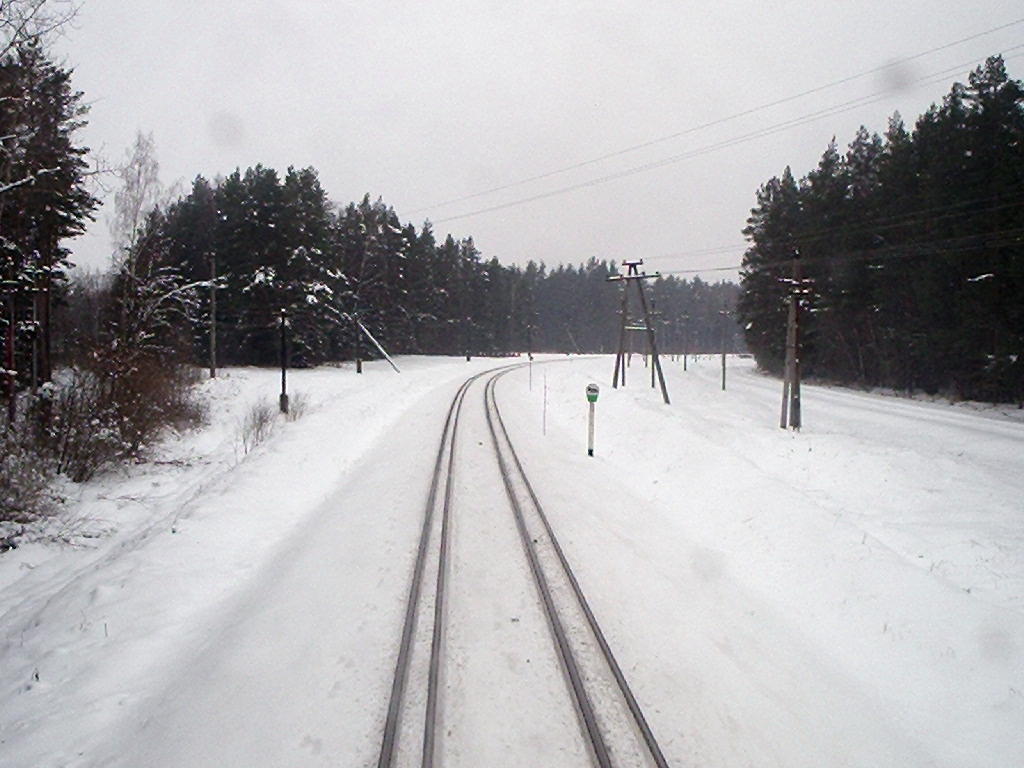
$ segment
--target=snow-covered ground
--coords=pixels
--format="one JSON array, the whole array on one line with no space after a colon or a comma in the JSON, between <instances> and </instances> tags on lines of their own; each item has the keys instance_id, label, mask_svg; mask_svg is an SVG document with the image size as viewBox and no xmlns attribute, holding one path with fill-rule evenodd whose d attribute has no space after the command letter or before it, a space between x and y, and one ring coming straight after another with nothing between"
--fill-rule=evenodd
<instances>
[{"instance_id":1,"label":"snow-covered ground","mask_svg":"<svg viewBox=\"0 0 1024 768\"><path fill-rule=\"evenodd\" d=\"M1024 766L1024 426L1017 412L933 404L814 386L804 388L805 428L799 435L778 429L779 383L753 371L750 360L731 359L727 392L720 391L718 359L665 364L672 406L646 385L641 358L634 358L627 389L610 388L612 359L553 357L503 378L497 395L514 441L585 591L673 766ZM308 412L245 455L238 422L256 400L276 401L276 373L236 368L203 385L212 403L210 427L167 441L156 460L74 488L58 529L66 544L29 543L0 556L0 764L7 766L369 766L375 764L409 572L431 466L447 404L465 376L513 361L404 358L400 375L375 362L359 377L349 368L292 372L288 386L309 402ZM525 619L535 606L518 545L502 515L508 505L486 449L479 383L468 402L456 498L446 702L445 765L578 765L578 754L527 731L564 722L566 706L558 669L542 669L551 642ZM520 681L525 693L478 705L492 659L508 665L502 681ZM596 457L587 458L584 386L600 383Z\"/></svg>"}]
</instances>

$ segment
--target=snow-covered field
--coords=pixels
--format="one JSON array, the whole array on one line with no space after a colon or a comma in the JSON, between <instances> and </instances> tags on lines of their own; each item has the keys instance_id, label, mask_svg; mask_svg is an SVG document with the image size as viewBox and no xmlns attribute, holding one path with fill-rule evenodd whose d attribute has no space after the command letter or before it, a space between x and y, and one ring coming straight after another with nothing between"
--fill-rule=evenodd
<instances>
[{"instance_id":1,"label":"snow-covered field","mask_svg":"<svg viewBox=\"0 0 1024 768\"><path fill-rule=\"evenodd\" d=\"M512 437L583 587L673 766L1024 766L1024 427L1019 412L925 403L809 385L804 392L805 429L799 435L778 429L779 383L753 371L750 360L730 359L728 391L720 391L718 359L665 364L672 406L646 385L641 359L634 357L628 389L610 388L612 359L553 357L503 378L497 394ZM444 413L458 385L470 374L514 361L404 358L400 375L375 362L359 377L349 368L292 372L288 387L306 398L309 411L245 455L237 425L260 398L276 403L276 372L235 368L203 386L212 401L210 426L163 445L157 460L73 488L65 513L53 526L65 544L28 543L0 556L0 764L7 766L374 766L420 515ZM482 436L480 383L467 401L455 514L444 765L579 766L572 749L553 751L527 730L563 721L565 701L558 669L539 669L551 642L524 620L537 598L513 572L527 567L503 517L507 505ZM596 457L586 457L585 384L600 383ZM484 700L494 674L507 687L519 680L531 712Z\"/></svg>"}]
</instances>

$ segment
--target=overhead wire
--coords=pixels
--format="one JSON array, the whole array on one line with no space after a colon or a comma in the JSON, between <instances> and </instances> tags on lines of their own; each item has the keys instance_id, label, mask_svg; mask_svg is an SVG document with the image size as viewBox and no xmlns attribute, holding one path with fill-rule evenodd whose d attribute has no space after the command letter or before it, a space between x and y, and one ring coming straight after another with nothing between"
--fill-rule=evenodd
<instances>
[{"instance_id":1,"label":"overhead wire","mask_svg":"<svg viewBox=\"0 0 1024 768\"><path fill-rule=\"evenodd\" d=\"M1020 18L918 53L781 98L663 136L652 139L552 170L472 193L410 210L409 215L474 199L593 165L598 163L733 121L743 117L843 85L865 77L898 67L925 57L1024 23L1024 18Z\"/></svg>"},{"instance_id":2,"label":"overhead wire","mask_svg":"<svg viewBox=\"0 0 1024 768\"><path fill-rule=\"evenodd\" d=\"M577 190L602 184L649 171L777 133L880 101L887 97L894 89L890 88L838 104L735 137L669 157L653 161L602 176L533 195L458 214L435 219L433 223L443 223L501 210L553 197ZM911 81L923 85L946 78L949 74L962 71L964 67L978 63L978 58ZM1024 48L1023 43L1004 50L1009 51Z\"/></svg>"},{"instance_id":3,"label":"overhead wire","mask_svg":"<svg viewBox=\"0 0 1024 768\"><path fill-rule=\"evenodd\" d=\"M804 243L838 233L850 234L883 231L925 221L923 214L932 214L939 213L944 215L929 218L930 221L944 220L955 216L988 213L1004 208L1024 205L1024 197L991 207L954 213L953 209L962 208L979 203L985 203L1003 200L1005 195L972 198L942 205L878 217L861 222L853 226L839 225L801 233L793 238ZM676 259L692 256L709 255L745 250L750 246L747 242L733 245L718 246L643 257L648 261L671 258ZM1024 191L1024 184L1018 184L1011 188Z\"/></svg>"},{"instance_id":4,"label":"overhead wire","mask_svg":"<svg viewBox=\"0 0 1024 768\"><path fill-rule=\"evenodd\" d=\"M894 244L877 248L849 250L824 256L799 258L800 265L810 265L858 259L885 261L918 257L937 254L961 253L1019 244L1024 236L1024 226L954 237ZM746 270L758 272L787 267L795 260L791 257L754 265L736 265L659 271L660 276ZM967 242L986 237L985 243L957 245L962 242ZM945 244L951 247L938 247Z\"/></svg>"}]
</instances>

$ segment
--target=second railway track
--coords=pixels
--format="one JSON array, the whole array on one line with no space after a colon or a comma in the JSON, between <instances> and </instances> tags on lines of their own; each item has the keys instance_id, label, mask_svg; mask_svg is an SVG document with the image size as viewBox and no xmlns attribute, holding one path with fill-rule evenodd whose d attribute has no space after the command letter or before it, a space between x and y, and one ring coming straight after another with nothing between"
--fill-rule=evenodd
<instances>
[{"instance_id":1,"label":"second railway track","mask_svg":"<svg viewBox=\"0 0 1024 768\"><path fill-rule=\"evenodd\" d=\"M511 441L494 393L499 380L518 366L507 366L474 375L464 382L451 401L436 454L410 585L378 760L378 768L446 765L443 695L445 691L446 627L461 620L458 614L448 615L448 580L453 576L449 556L453 518L462 516L453 490L459 468L457 445L466 399L477 381L486 375L482 393L488 436L502 487L488 488L490 504L506 506L520 541L495 541L492 546L520 548L523 568L529 572L565 685L564 696L573 708L587 755L573 763L562 761L558 765L593 765L603 768L646 766L667 768L668 764L588 602ZM532 754L535 764L551 765L554 755Z\"/></svg>"}]
</instances>

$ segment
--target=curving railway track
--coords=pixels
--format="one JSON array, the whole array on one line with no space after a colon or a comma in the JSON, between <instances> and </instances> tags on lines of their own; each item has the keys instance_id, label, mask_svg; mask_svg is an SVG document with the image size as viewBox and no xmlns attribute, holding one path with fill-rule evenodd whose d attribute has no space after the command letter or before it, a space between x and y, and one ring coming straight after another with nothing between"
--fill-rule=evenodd
<instances>
[{"instance_id":1,"label":"curving railway track","mask_svg":"<svg viewBox=\"0 0 1024 768\"><path fill-rule=\"evenodd\" d=\"M445 629L461 619L448 609L449 580L453 575L450 559L453 518L461 513L454 491L459 473L459 434L467 397L474 391L482 395L487 432L503 488L487 489L495 505L503 504L514 521L522 554L522 568L529 573L561 673L547 678L564 680L564 697L575 712L590 764L602 768L643 766L668 767L664 756L588 602L509 437L495 394L499 380L522 364L488 370L466 379L449 405L435 459L412 573L377 766L421 766L425 768L445 764L443 698L447 663ZM517 546L513 541L495 541L494 546ZM544 762L547 755L535 755Z\"/></svg>"}]
</instances>

